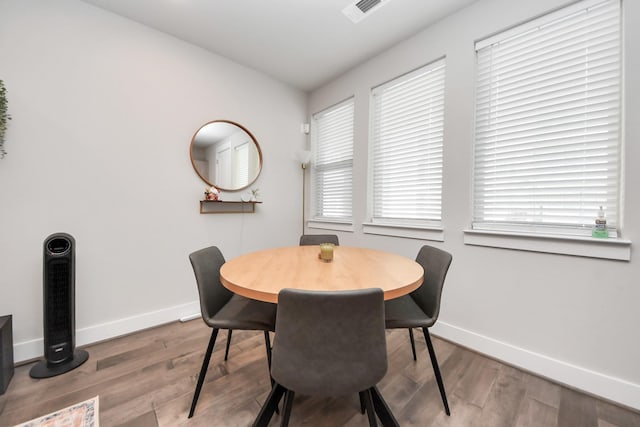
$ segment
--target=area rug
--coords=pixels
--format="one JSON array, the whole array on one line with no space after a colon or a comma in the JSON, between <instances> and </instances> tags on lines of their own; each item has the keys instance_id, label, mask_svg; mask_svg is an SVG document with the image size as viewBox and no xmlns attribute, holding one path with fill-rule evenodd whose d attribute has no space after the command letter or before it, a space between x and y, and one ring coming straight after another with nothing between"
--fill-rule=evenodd
<instances>
[{"instance_id":1,"label":"area rug","mask_svg":"<svg viewBox=\"0 0 640 427\"><path fill-rule=\"evenodd\" d=\"M99 401L98 396L80 403L73 405L36 419L20 424L14 427L99 427Z\"/></svg>"}]
</instances>

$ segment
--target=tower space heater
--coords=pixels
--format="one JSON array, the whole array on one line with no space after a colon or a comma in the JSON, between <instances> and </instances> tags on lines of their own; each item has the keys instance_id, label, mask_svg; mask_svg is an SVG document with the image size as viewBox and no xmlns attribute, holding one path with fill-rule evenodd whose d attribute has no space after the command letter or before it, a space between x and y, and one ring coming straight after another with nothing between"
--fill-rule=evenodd
<instances>
[{"instance_id":1,"label":"tower space heater","mask_svg":"<svg viewBox=\"0 0 640 427\"><path fill-rule=\"evenodd\" d=\"M43 275L43 302L44 352L45 360L37 363L30 371L30 376L34 378L47 378L65 373L79 366L88 359L88 353L83 350L75 350L75 240L71 235L64 233L56 233L46 238L44 242Z\"/></svg>"}]
</instances>

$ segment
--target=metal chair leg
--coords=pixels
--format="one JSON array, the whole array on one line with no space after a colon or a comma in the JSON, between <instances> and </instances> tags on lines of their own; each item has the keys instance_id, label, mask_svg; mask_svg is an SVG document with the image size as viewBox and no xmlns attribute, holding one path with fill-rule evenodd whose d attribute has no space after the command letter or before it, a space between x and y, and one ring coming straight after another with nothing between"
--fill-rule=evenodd
<instances>
[{"instance_id":1,"label":"metal chair leg","mask_svg":"<svg viewBox=\"0 0 640 427\"><path fill-rule=\"evenodd\" d=\"M417 361L416 353L414 336L412 328L409 328L409 334L411 345L413 356L413 360L416 361Z\"/></svg>"},{"instance_id":2,"label":"metal chair leg","mask_svg":"<svg viewBox=\"0 0 640 427\"><path fill-rule=\"evenodd\" d=\"M228 329L228 331L226 345L224 360L226 361L228 360L228 356L231 340L233 330L232 329Z\"/></svg>"},{"instance_id":3,"label":"metal chair leg","mask_svg":"<svg viewBox=\"0 0 640 427\"><path fill-rule=\"evenodd\" d=\"M439 367L434 349L431 341L429 331L428 333L428 328L423 328L423 331L429 352L436 379L442 399L445 409L446 414L450 417L450 412L445 390Z\"/></svg>"},{"instance_id":4,"label":"metal chair leg","mask_svg":"<svg viewBox=\"0 0 640 427\"><path fill-rule=\"evenodd\" d=\"M360 407L362 415L363 414L365 414L366 408L365 397L365 393L366 392L363 391L359 392Z\"/></svg>"},{"instance_id":5,"label":"metal chair leg","mask_svg":"<svg viewBox=\"0 0 640 427\"><path fill-rule=\"evenodd\" d=\"M369 425L371 427L377 427L376 415L373 402L372 393L372 389L368 389L362 393L364 397L366 409L368 415Z\"/></svg>"},{"instance_id":6,"label":"metal chair leg","mask_svg":"<svg viewBox=\"0 0 640 427\"><path fill-rule=\"evenodd\" d=\"M270 381L273 388L275 382L271 376L270 372L271 364L271 360L272 352L270 340L269 331L264 331L265 343L266 348L268 365L269 369ZM279 415L279 410L276 403L275 413Z\"/></svg>"},{"instance_id":7,"label":"metal chair leg","mask_svg":"<svg viewBox=\"0 0 640 427\"><path fill-rule=\"evenodd\" d=\"M271 354L272 356L270 340L269 331L264 331L265 342L266 348L268 365L270 371L271 365Z\"/></svg>"},{"instance_id":8,"label":"metal chair leg","mask_svg":"<svg viewBox=\"0 0 640 427\"><path fill-rule=\"evenodd\" d=\"M252 426L255 427L267 427L280 400L286 389L279 384L275 383L270 393L262 407Z\"/></svg>"},{"instance_id":9,"label":"metal chair leg","mask_svg":"<svg viewBox=\"0 0 640 427\"><path fill-rule=\"evenodd\" d=\"M391 410L382 396L376 386L369 389L369 391L372 397L374 409L376 414L384 427L399 427L399 423L395 418Z\"/></svg>"},{"instance_id":10,"label":"metal chair leg","mask_svg":"<svg viewBox=\"0 0 640 427\"><path fill-rule=\"evenodd\" d=\"M281 423L281 427L288 427L290 417L292 409L293 402L295 394L292 390L286 390Z\"/></svg>"},{"instance_id":11,"label":"metal chair leg","mask_svg":"<svg viewBox=\"0 0 640 427\"><path fill-rule=\"evenodd\" d=\"M218 331L218 329L213 329L200 372L197 383L188 418L190 418L193 416L195 409L199 396L207 371L209 364L211 356L215 343Z\"/></svg>"}]
</instances>

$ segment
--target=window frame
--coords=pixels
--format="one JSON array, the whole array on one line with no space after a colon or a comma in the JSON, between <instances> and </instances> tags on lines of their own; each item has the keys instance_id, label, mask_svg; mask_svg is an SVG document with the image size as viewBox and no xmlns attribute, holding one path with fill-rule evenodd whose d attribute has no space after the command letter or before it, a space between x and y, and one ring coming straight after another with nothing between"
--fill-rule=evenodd
<instances>
[{"instance_id":1,"label":"window frame","mask_svg":"<svg viewBox=\"0 0 640 427\"><path fill-rule=\"evenodd\" d=\"M363 231L368 234L377 234L440 241L444 241L444 232L442 220L442 201L443 197L445 108L446 58L443 56L370 89L369 134L368 154L367 220L363 225ZM415 172L415 176L428 181L433 171L440 174L435 177L437 194L432 198L415 217L411 218L408 211L400 212L401 217L384 216L384 209L377 205L375 178L378 173L389 173L384 169L376 170L376 155L385 156L384 147L380 146L378 127L381 117L377 114L380 108L393 108L387 111L387 118L397 112L398 101L380 105L380 94L395 97L413 83L419 84L420 103L415 110L425 109L426 114L420 117L426 121L411 119L410 124L419 124L422 135L416 146L419 151L414 159L407 159L408 165L415 167L424 154L429 153L424 161L431 161L432 166ZM409 136L405 134L393 141L394 146L390 146L390 151L407 143L403 140ZM428 210L434 208L438 210L435 218L419 217ZM402 103L411 98L412 93L402 97ZM381 131L386 133L391 126L386 124ZM432 191L433 187L424 191L427 193ZM402 121L408 117L403 114Z\"/></svg>"},{"instance_id":2,"label":"window frame","mask_svg":"<svg viewBox=\"0 0 640 427\"><path fill-rule=\"evenodd\" d=\"M474 169L472 195L472 217L471 228L464 231L464 244L534 251L621 260L630 260L630 252L631 242L615 234L607 239L597 239L590 236L550 232L550 228L542 227L536 231L535 226L529 230L505 227L478 226L474 223L475 217L476 180L475 170L477 166L476 151L476 140L474 136L472 161ZM619 233L622 226L621 221L623 208L624 168L624 74L623 70L624 60L624 44L622 26L623 9L620 0L609 0L617 3L620 22L618 29L619 33L619 54L618 58L619 80L618 103L619 107L618 122L618 137L617 154L618 158L617 183L617 217L615 222ZM525 23L508 29L478 42L488 44L500 39L505 39L523 31L529 30L538 26L545 20L550 21L557 19L559 15L568 15L601 4L604 0L586 0L554 11ZM474 134L475 135L477 123L474 119ZM595 218L598 209L594 209L593 217ZM478 102L477 93L474 101ZM479 72L476 67L476 77Z\"/></svg>"},{"instance_id":3,"label":"window frame","mask_svg":"<svg viewBox=\"0 0 640 427\"><path fill-rule=\"evenodd\" d=\"M310 165L310 182L311 190L310 217L306 225L311 228L317 228L338 230L345 231L352 231L353 217L353 207L352 203L353 197L349 197L349 204L350 216L330 216L320 215L319 212L322 208L321 197L318 180L320 171L317 163L319 146L318 123L318 119L325 115L335 112L344 107L349 107L351 110L351 123L350 158L337 161L330 164L324 164L322 167L329 170L334 169L338 170L346 165L350 166L351 179L350 194L353 195L353 176L355 125L355 96L352 96L325 108L311 115L311 143L312 159Z\"/></svg>"}]
</instances>

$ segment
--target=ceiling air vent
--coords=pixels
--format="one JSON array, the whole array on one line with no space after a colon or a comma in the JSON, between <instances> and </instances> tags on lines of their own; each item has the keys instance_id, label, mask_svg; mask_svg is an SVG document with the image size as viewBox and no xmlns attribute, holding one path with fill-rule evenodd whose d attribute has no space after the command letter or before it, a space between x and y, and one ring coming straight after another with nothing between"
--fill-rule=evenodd
<instances>
[{"instance_id":1,"label":"ceiling air vent","mask_svg":"<svg viewBox=\"0 0 640 427\"><path fill-rule=\"evenodd\" d=\"M355 23L359 22L371 13L376 10L381 6L389 2L391 0L360 0L355 3L350 5L343 9L343 13L353 22Z\"/></svg>"}]
</instances>

